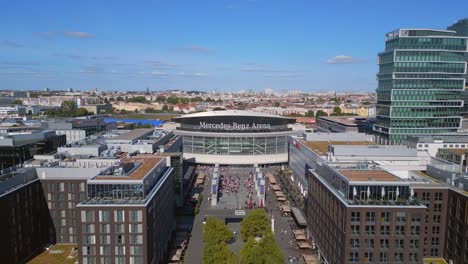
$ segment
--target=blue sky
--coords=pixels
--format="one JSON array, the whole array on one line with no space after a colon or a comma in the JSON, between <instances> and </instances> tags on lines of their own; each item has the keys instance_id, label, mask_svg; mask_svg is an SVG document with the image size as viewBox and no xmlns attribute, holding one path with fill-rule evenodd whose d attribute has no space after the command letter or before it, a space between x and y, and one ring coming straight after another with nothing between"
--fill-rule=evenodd
<instances>
[{"instance_id":1,"label":"blue sky","mask_svg":"<svg viewBox=\"0 0 468 264\"><path fill-rule=\"evenodd\" d=\"M235 91L252 89L261 90L266 88L311 91L375 91L376 55L383 50L385 33L400 27L445 28L459 19L467 17L468 1L409 0L404 1L354 0L335 1L291 0L181 0L49 1L16 1L2 1L0 12L0 89L64 89L71 88L87 90L95 87L101 90L143 90L147 87L154 91L167 89Z\"/></svg>"}]
</instances>

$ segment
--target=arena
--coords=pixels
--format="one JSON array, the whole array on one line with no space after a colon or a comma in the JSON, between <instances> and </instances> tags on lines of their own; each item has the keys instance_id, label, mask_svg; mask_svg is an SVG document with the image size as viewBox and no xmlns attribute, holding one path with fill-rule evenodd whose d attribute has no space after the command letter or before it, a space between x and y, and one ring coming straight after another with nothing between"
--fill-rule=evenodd
<instances>
[{"instance_id":1,"label":"arena","mask_svg":"<svg viewBox=\"0 0 468 264\"><path fill-rule=\"evenodd\" d=\"M183 150L184 158L195 163L204 164L214 164L233 165L274 164L287 163L288 159L288 136L297 133L287 126L295 123L295 119L269 114L255 112L235 110L204 112L185 115L172 119L181 125L174 132L183 137Z\"/></svg>"}]
</instances>

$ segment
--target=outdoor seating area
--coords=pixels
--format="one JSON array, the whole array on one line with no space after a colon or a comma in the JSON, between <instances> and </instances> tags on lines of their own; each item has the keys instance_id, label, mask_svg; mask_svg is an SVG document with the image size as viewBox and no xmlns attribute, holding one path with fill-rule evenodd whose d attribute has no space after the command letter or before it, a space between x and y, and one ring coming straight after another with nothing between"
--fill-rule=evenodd
<instances>
[{"instance_id":1,"label":"outdoor seating area","mask_svg":"<svg viewBox=\"0 0 468 264\"><path fill-rule=\"evenodd\" d=\"M168 263L173 263L171 264L179 263L183 263L183 256L187 247L188 241L190 237L190 234L192 226L190 225L177 225L175 235L171 244L171 246L169 258Z\"/></svg>"},{"instance_id":2,"label":"outdoor seating area","mask_svg":"<svg viewBox=\"0 0 468 264\"><path fill-rule=\"evenodd\" d=\"M302 254L303 259L306 264L318 264L319 262L316 256L311 254Z\"/></svg>"},{"instance_id":3,"label":"outdoor seating area","mask_svg":"<svg viewBox=\"0 0 468 264\"><path fill-rule=\"evenodd\" d=\"M205 179L205 174L202 173L198 175L195 182L195 186L200 186L204 185Z\"/></svg>"}]
</instances>

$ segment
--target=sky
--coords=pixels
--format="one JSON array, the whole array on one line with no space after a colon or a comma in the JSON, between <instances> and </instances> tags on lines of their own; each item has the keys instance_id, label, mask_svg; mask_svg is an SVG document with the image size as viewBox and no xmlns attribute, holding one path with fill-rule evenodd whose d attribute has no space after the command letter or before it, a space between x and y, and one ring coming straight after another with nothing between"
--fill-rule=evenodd
<instances>
[{"instance_id":1,"label":"sky","mask_svg":"<svg viewBox=\"0 0 468 264\"><path fill-rule=\"evenodd\" d=\"M327 91L376 91L377 54L384 49L386 33L398 28L445 28L460 19L468 17L468 0L438 0L385 1L373 0L200 0L118 0L42 1L2 0L0 12L0 89L32 90L53 89L99 90L112 91L145 90L157 91L173 89L215 91L263 90L267 88L276 90Z\"/></svg>"}]
</instances>

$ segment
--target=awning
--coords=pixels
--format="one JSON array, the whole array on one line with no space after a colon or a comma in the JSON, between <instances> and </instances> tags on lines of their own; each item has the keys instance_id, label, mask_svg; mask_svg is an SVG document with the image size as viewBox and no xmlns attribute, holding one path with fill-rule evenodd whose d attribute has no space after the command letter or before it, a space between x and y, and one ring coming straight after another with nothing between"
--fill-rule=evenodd
<instances>
[{"instance_id":1,"label":"awning","mask_svg":"<svg viewBox=\"0 0 468 264\"><path fill-rule=\"evenodd\" d=\"M295 239L298 240L306 240L306 239L305 235L301 234L297 235L295 235Z\"/></svg>"},{"instance_id":2,"label":"awning","mask_svg":"<svg viewBox=\"0 0 468 264\"><path fill-rule=\"evenodd\" d=\"M312 245L308 242L299 242L298 245L300 249L308 249L312 248Z\"/></svg>"},{"instance_id":3,"label":"awning","mask_svg":"<svg viewBox=\"0 0 468 264\"><path fill-rule=\"evenodd\" d=\"M286 205L282 205L281 208L282 211L285 212L291 212L291 208L290 207Z\"/></svg>"},{"instance_id":4,"label":"awning","mask_svg":"<svg viewBox=\"0 0 468 264\"><path fill-rule=\"evenodd\" d=\"M272 185L272 187L271 188L275 191L280 191L281 189L282 188L278 185Z\"/></svg>"},{"instance_id":5,"label":"awning","mask_svg":"<svg viewBox=\"0 0 468 264\"><path fill-rule=\"evenodd\" d=\"M286 201L286 198L284 197L277 197L277 200L280 201Z\"/></svg>"},{"instance_id":6,"label":"awning","mask_svg":"<svg viewBox=\"0 0 468 264\"><path fill-rule=\"evenodd\" d=\"M302 254L303 258L306 263L307 264L314 264L318 263L318 259L314 255L306 254Z\"/></svg>"},{"instance_id":7,"label":"awning","mask_svg":"<svg viewBox=\"0 0 468 264\"><path fill-rule=\"evenodd\" d=\"M302 226L306 226L307 224L306 220L301 211L296 207L291 207L292 213L298 224L298 225Z\"/></svg>"},{"instance_id":8,"label":"awning","mask_svg":"<svg viewBox=\"0 0 468 264\"><path fill-rule=\"evenodd\" d=\"M273 185L277 183L275 178L272 174L268 173L270 174L267 174L267 176L271 185L272 183Z\"/></svg>"},{"instance_id":9,"label":"awning","mask_svg":"<svg viewBox=\"0 0 468 264\"><path fill-rule=\"evenodd\" d=\"M304 235L305 233L303 229L295 229L297 230L293 230L293 233L296 235Z\"/></svg>"},{"instance_id":10,"label":"awning","mask_svg":"<svg viewBox=\"0 0 468 264\"><path fill-rule=\"evenodd\" d=\"M279 197L285 197L284 193L281 191L275 191L276 196Z\"/></svg>"}]
</instances>

